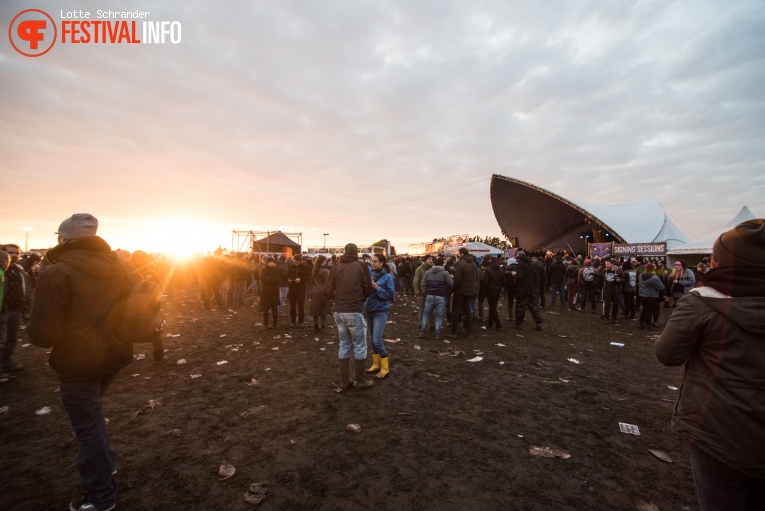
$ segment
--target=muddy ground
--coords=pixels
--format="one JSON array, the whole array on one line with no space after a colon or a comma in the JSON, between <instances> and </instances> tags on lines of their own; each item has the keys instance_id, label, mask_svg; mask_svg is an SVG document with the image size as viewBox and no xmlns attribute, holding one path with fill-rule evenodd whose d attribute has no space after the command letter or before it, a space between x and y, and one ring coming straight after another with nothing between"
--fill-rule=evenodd
<instances>
[{"instance_id":1,"label":"muddy ground","mask_svg":"<svg viewBox=\"0 0 765 511\"><path fill-rule=\"evenodd\" d=\"M242 310L203 310L197 294L189 289L170 290L164 307L168 320L165 363L154 364L150 345L135 345L136 361L120 373L104 401L111 442L119 457L118 510L254 510L242 497L252 482L267 482L268 491L258 510L597 510L632 510L653 504L659 511L698 509L685 445L668 431L683 368L663 368L654 357L655 333L638 330L635 320L608 325L590 313L570 312L559 305L542 310L546 329L538 333L527 320L523 330L483 331L478 322L472 339L417 339L415 299L403 296L395 301L384 337L401 341L389 344L391 376L370 389L336 394L338 345L335 328L316 336L311 328L288 328L284 319L276 330L264 330L251 298ZM0 388L0 405L9 407L0 417L0 510L63 510L80 491L75 442L57 391L58 384L44 350L29 345L24 333L16 353L26 369ZM530 455L533 446L560 450L571 455L566 459ZM236 466L235 476L219 482L218 469L224 461ZM640 436L620 432L620 421L639 426ZM151 400L159 402L152 413L132 416ZM664 450L674 462L660 461L648 449ZM346 430L348 423L360 424L360 434ZM53 410L44 416L34 413L47 405ZM504 320L508 313L503 303L499 313ZM483 361L468 362L479 353Z\"/></svg>"}]
</instances>

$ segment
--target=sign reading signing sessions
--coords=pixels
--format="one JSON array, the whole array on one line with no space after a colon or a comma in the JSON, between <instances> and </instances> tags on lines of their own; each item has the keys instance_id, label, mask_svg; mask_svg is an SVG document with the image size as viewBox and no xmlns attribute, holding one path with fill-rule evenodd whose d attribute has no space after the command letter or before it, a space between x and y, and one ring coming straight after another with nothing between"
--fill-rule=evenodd
<instances>
[{"instance_id":1,"label":"sign reading signing sessions","mask_svg":"<svg viewBox=\"0 0 765 511\"><path fill-rule=\"evenodd\" d=\"M667 245L666 242L657 242L655 243L622 244L614 243L613 246L613 256L636 256L640 255L645 256L666 256Z\"/></svg>"}]
</instances>

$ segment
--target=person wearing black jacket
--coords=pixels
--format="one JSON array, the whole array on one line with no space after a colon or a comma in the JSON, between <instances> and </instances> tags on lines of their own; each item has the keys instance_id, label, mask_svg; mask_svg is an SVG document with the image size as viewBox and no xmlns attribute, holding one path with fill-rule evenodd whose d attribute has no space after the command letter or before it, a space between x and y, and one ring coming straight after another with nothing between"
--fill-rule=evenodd
<instances>
[{"instance_id":1,"label":"person wearing black jacket","mask_svg":"<svg viewBox=\"0 0 765 511\"><path fill-rule=\"evenodd\" d=\"M472 299L477 295L478 291L480 271L474 259L469 253L466 247L459 248L459 260L455 267L454 276L452 322L452 332L451 337L456 339L459 325L461 318L463 321L466 335L470 336L472 332L472 315L470 309Z\"/></svg>"},{"instance_id":2,"label":"person wearing black jacket","mask_svg":"<svg viewBox=\"0 0 765 511\"><path fill-rule=\"evenodd\" d=\"M521 251L517 253L518 271L520 277L518 287L516 293L516 305L515 326L520 329L521 325L525 318L526 309L529 309L535 322L537 330L543 330L543 320L533 299L533 296L536 283L535 278L536 272L530 257L525 252Z\"/></svg>"},{"instance_id":3,"label":"person wearing black jacket","mask_svg":"<svg viewBox=\"0 0 765 511\"><path fill-rule=\"evenodd\" d=\"M508 306L508 321L514 321L513 304L516 299L517 291L521 276L521 271L517 261L515 258L510 258L505 268L505 288L507 296ZM517 307L517 301L516 303L516 309Z\"/></svg>"},{"instance_id":4,"label":"person wearing black jacket","mask_svg":"<svg viewBox=\"0 0 765 511\"><path fill-rule=\"evenodd\" d=\"M505 272L501 269L498 260L486 255L483 263L487 266L483 274L483 282L489 306L487 329L492 327L490 326L495 326L496 330L501 330L502 327L497 309L498 302L500 297L501 291L505 284Z\"/></svg>"},{"instance_id":5,"label":"person wearing black jacket","mask_svg":"<svg viewBox=\"0 0 765 511\"><path fill-rule=\"evenodd\" d=\"M20 249L16 244L8 244L3 247L3 251L7 253L9 258L9 266L4 275L4 284L2 296L0 300L0 352L0 381L8 381L8 373L22 371L24 366L13 360L13 353L17 344L21 324L22 316L29 312L29 298L31 294L31 280L20 264L18 264Z\"/></svg>"},{"instance_id":6,"label":"person wearing black jacket","mask_svg":"<svg viewBox=\"0 0 765 511\"><path fill-rule=\"evenodd\" d=\"M565 306L565 276L566 266L564 265L560 256L556 256L554 260L550 265L548 271L549 280L551 284L551 303L554 307L556 303L556 296L559 297L561 306Z\"/></svg>"},{"instance_id":7,"label":"person wearing black jacket","mask_svg":"<svg viewBox=\"0 0 765 511\"><path fill-rule=\"evenodd\" d=\"M260 269L260 288L261 292L260 305L263 315L263 324L265 328L269 328L269 311L272 315L273 323L272 329L277 326L278 318L278 308L280 303L279 294L279 284L281 277L281 273L276 264L276 260L272 257L264 256L263 259L265 266Z\"/></svg>"},{"instance_id":8,"label":"person wearing black jacket","mask_svg":"<svg viewBox=\"0 0 765 511\"><path fill-rule=\"evenodd\" d=\"M130 262L121 260L105 241L96 235L98 224L94 216L87 214L76 214L62 222L58 230L59 244L48 251L45 257L50 264L39 276L27 332L33 344L50 350L49 366L56 371L60 383L59 392L78 444L78 466L85 496L70 503L69 509L77 511L95 510L108 511L116 507L116 455L110 448L101 399L121 369L131 363L133 356L132 342L117 339L113 333L121 319L121 303L132 283L140 281L141 275Z\"/></svg>"},{"instance_id":9,"label":"person wearing black jacket","mask_svg":"<svg viewBox=\"0 0 765 511\"><path fill-rule=\"evenodd\" d=\"M303 326L305 311L306 286L310 280L311 275L310 268L304 263L300 254L296 254L293 258L293 264L287 269L288 295L290 306L290 327L296 327L296 315L299 326Z\"/></svg>"},{"instance_id":10,"label":"person wearing black jacket","mask_svg":"<svg viewBox=\"0 0 765 511\"><path fill-rule=\"evenodd\" d=\"M547 272L543 264L536 257L532 259L532 264L534 268L535 277L534 290L534 303L540 308L544 308L545 304L545 292L547 281Z\"/></svg>"}]
</instances>

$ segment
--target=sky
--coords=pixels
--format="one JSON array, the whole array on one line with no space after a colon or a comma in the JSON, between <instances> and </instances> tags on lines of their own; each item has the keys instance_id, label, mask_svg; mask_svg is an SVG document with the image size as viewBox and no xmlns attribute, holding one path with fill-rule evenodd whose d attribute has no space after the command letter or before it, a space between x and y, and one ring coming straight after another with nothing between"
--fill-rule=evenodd
<instances>
[{"instance_id":1,"label":"sky","mask_svg":"<svg viewBox=\"0 0 765 511\"><path fill-rule=\"evenodd\" d=\"M99 234L114 248L174 251L232 248L232 230L301 232L304 246L368 245L386 237L401 253L408 245L454 234L501 236L488 192L492 173L525 180L574 201L618 205L643 197L658 201L692 240L724 225L746 204L757 217L765 214L765 4L759 0L627 1L456 1L442 0L362 1L126 1L26 0L0 2L3 37L0 49L0 167L4 199L0 208L0 240L42 249L56 244L57 225L72 213L89 212L100 220ZM97 10L148 11L147 21L180 21L181 41L177 44L61 44L62 11L89 10L94 21ZM6 28L20 11L30 8L46 10L58 25L58 41L47 54L32 59L13 50Z\"/></svg>"}]
</instances>

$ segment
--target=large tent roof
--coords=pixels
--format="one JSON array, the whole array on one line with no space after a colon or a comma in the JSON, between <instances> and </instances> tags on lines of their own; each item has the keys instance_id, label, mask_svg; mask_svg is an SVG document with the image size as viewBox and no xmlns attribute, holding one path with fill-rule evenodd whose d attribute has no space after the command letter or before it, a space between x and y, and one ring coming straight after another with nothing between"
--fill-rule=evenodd
<instances>
[{"instance_id":1,"label":"large tent roof","mask_svg":"<svg viewBox=\"0 0 765 511\"><path fill-rule=\"evenodd\" d=\"M749 209L747 206L744 206L726 225L702 237L680 246L674 248L668 252L669 255L692 254L710 254L714 244L721 234L731 229L737 225L745 221L757 218Z\"/></svg>"},{"instance_id":2,"label":"large tent roof","mask_svg":"<svg viewBox=\"0 0 765 511\"><path fill-rule=\"evenodd\" d=\"M614 241L622 243L636 243L667 242L668 249L691 241L669 218L661 204L650 199L640 198L623 205L598 205L566 199L550 191L524 181L494 174L491 183L491 198L495 216L505 236L519 238L523 247L531 251L547 248L586 248L586 243L581 236L595 228L602 229Z\"/></svg>"},{"instance_id":3,"label":"large tent roof","mask_svg":"<svg viewBox=\"0 0 765 511\"><path fill-rule=\"evenodd\" d=\"M292 240L279 230L261 239L252 241L253 250L259 252L281 252L285 246L293 249L297 249L297 253L300 253L301 245Z\"/></svg>"}]
</instances>

